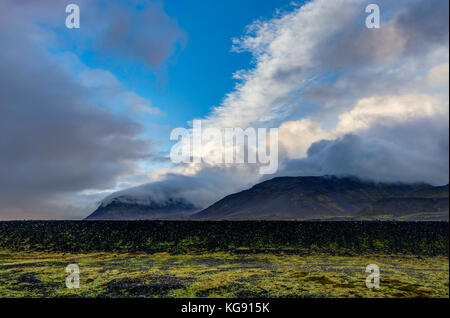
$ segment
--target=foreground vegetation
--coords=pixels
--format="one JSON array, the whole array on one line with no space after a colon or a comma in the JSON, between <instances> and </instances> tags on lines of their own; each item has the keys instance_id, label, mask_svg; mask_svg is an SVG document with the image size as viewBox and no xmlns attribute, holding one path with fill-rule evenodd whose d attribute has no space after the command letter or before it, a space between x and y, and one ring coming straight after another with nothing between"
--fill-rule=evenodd
<instances>
[{"instance_id":1,"label":"foreground vegetation","mask_svg":"<svg viewBox=\"0 0 450 318\"><path fill-rule=\"evenodd\" d=\"M440 255L449 256L449 222L428 222L332 221L322 222L280 221L27 221L15 222L0 222L0 248L17 251L68 252L72 253L101 252L193 253L229 252L234 253L277 253L281 252L295 254L325 253L332 255L397 254L436 256Z\"/></svg>"},{"instance_id":2,"label":"foreground vegetation","mask_svg":"<svg viewBox=\"0 0 450 318\"><path fill-rule=\"evenodd\" d=\"M0 297L266 297L449 297L449 227L447 222L311 222L277 221L210 222L166 221L38 221L40 222L0 222ZM379 265L382 280L379 289L368 289L364 281L368 275L365 271L368 264ZM80 270L80 289L66 288L66 267L70 264L77 264Z\"/></svg>"},{"instance_id":3,"label":"foreground vegetation","mask_svg":"<svg viewBox=\"0 0 450 318\"><path fill-rule=\"evenodd\" d=\"M449 297L449 263L447 257L422 257L399 255L376 255L354 256L258 254L236 255L225 253L214 253L171 255L164 253L149 254L143 253L100 253L76 254L25 252L13 252L2 250L0 254L0 297L236 297L240 298L245 297ZM365 284L366 276L365 269L368 264L376 264L380 267L381 281L379 289L368 289ZM77 264L80 269L80 289L66 289L65 280L68 274L64 270L68 264Z\"/></svg>"}]
</instances>

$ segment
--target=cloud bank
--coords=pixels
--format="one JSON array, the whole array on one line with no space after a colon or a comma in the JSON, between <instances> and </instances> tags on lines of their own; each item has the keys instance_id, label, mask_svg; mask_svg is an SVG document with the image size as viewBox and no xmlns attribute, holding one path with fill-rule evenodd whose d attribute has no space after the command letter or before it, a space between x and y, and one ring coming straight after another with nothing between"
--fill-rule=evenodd
<instances>
[{"instance_id":1,"label":"cloud bank","mask_svg":"<svg viewBox=\"0 0 450 318\"><path fill-rule=\"evenodd\" d=\"M131 119L131 113L148 113L156 116L160 111L148 100L126 89L112 73L102 69L92 69L83 64L71 50L70 46L75 46L77 54L96 49L101 54L115 54L133 61L145 64L150 69L160 68L173 53L183 34L176 21L167 16L159 2L134 1L125 5L102 1L77 1L82 11L81 29L68 31L64 25L66 3L47 0L39 1L19 1L7 0L0 3L0 75L0 219L56 218L80 218L94 208L97 201L104 195L101 191L114 188L119 180L136 173L140 160L149 157L152 150L152 142L142 137L144 126ZM95 28L88 28L98 23Z\"/></svg>"},{"instance_id":2,"label":"cloud bank","mask_svg":"<svg viewBox=\"0 0 450 318\"><path fill-rule=\"evenodd\" d=\"M448 141L449 123L448 85L449 63L449 31L448 1L378 1L381 12L381 29L369 29L365 27L365 8L369 1L347 0L313 0L301 6L294 6L291 11L278 13L272 19L256 21L248 26L245 34L234 42L233 51L238 52L248 51L253 55L253 67L235 72L236 86L210 114L203 119L202 125L221 128L230 127L278 127L280 136L280 168L276 175L295 175L350 174L377 181L426 182L437 185L448 183L449 150ZM262 180L252 165L220 166L214 170L212 166L187 164L176 168L181 177L167 179L175 187L183 188L186 184L186 177L196 181L206 171L216 174L205 187L220 188L221 196L215 190L209 193L209 204L225 195ZM194 191L185 196L194 203L198 196ZM205 189L199 186L198 190L205 198Z\"/></svg>"}]
</instances>

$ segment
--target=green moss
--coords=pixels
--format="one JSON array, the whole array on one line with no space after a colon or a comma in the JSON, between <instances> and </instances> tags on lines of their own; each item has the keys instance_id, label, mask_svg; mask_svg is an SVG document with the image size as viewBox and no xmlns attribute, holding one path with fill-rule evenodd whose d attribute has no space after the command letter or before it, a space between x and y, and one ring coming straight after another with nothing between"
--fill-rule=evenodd
<instances>
[{"instance_id":1,"label":"green moss","mask_svg":"<svg viewBox=\"0 0 450 318\"><path fill-rule=\"evenodd\" d=\"M295 255L269 254L252 254L236 255L224 253L179 254L157 253L153 254L139 253L94 253L82 254L31 252L13 252L0 250L0 297L448 297L449 293L448 283L449 265L447 257L421 257L402 255L335 256L323 254ZM367 275L364 271L367 264L378 264L382 279L380 289L368 289L365 285L365 279ZM64 268L69 264L77 264L80 268L80 289L66 289L65 284L66 273ZM183 244L198 243L197 239L193 238Z\"/></svg>"},{"instance_id":2,"label":"green moss","mask_svg":"<svg viewBox=\"0 0 450 318\"><path fill-rule=\"evenodd\" d=\"M386 249L386 245L385 242L379 239L376 239L373 244L376 251L384 251Z\"/></svg>"}]
</instances>

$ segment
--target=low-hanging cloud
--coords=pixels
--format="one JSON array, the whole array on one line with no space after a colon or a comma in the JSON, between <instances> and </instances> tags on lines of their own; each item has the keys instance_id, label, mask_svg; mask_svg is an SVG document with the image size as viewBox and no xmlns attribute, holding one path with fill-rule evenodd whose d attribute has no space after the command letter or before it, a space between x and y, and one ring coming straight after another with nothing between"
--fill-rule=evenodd
<instances>
[{"instance_id":1,"label":"low-hanging cloud","mask_svg":"<svg viewBox=\"0 0 450 318\"><path fill-rule=\"evenodd\" d=\"M388 126L381 124L371 127L370 131L361 132L357 134L350 133L333 140L323 140L313 143L309 149L306 158L286 160L277 175L352 175L366 179L387 182L404 182L411 183L424 182L436 185L448 184L449 162L448 156L449 150L449 142L448 133L449 127L447 118L441 118L423 119L394 126Z\"/></svg>"},{"instance_id":2,"label":"low-hanging cloud","mask_svg":"<svg viewBox=\"0 0 450 318\"><path fill-rule=\"evenodd\" d=\"M91 69L82 63L74 53L67 53L65 45L59 38L60 34L67 31L64 26L66 3L47 0L39 1L13 1L8 0L0 2L0 29L6 31L0 33L0 131L0 219L61 218L80 218L90 211L104 194L100 192L115 188L120 180L136 173L140 160L149 157L152 150L152 142L142 137L144 126L128 117L129 112L145 112L153 115L161 113L148 100L124 88L112 73L105 70ZM114 51L121 56L148 64L150 68L158 68L173 53L173 49L182 34L174 20L168 17L159 3L135 1L124 8L129 14L124 22L112 13L119 11L118 5L101 1L80 1L82 28L74 31L81 38L76 41L79 50L92 49L98 46L105 52ZM99 26L98 38L87 30L97 22ZM120 26L124 27L120 37L113 37L112 32ZM141 5L140 11L132 10L132 5ZM122 51L117 51L115 47L123 47Z\"/></svg>"},{"instance_id":3,"label":"low-hanging cloud","mask_svg":"<svg viewBox=\"0 0 450 318\"><path fill-rule=\"evenodd\" d=\"M366 14L365 7L371 1L355 0L315 0L294 8L289 12L282 12L270 19L256 21L247 27L247 33L234 41L234 52L248 51L254 56L254 67L235 72L237 83L234 90L225 95L223 102L206 117L202 124L218 128L231 127L280 127L280 169L276 175L321 175L326 174L351 175L379 181L428 182L436 185L448 183L449 148L448 143L448 69L449 65L448 40L448 0L377 1L381 11L381 29L368 29L365 25ZM213 172L223 181L223 192L232 192L262 180L252 165L220 168ZM188 165L178 168L183 175L194 179L204 171L211 171L211 166ZM184 183L172 177L171 182L182 187ZM220 196L212 191L210 196L220 200ZM229 188L229 180L236 181Z\"/></svg>"},{"instance_id":4,"label":"low-hanging cloud","mask_svg":"<svg viewBox=\"0 0 450 318\"><path fill-rule=\"evenodd\" d=\"M101 205L107 205L114 199L118 199L122 202L127 203L135 203L143 205L149 205L152 203L161 203L169 199L182 199L190 203L199 209L203 208L215 202L217 199L227 195L231 192L242 190L254 183L256 174L256 167L246 167L242 165L225 167L215 166L205 166L195 174L188 175L177 173L170 173L164 174L162 180L156 181L116 192L109 195L101 201ZM230 177L239 175L241 178Z\"/></svg>"}]
</instances>

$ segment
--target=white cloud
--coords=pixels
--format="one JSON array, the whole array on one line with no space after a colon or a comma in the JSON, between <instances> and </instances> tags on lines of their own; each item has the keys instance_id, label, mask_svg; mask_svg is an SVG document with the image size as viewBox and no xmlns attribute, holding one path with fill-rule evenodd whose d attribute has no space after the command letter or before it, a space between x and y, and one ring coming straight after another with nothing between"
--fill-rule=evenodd
<instances>
[{"instance_id":1,"label":"white cloud","mask_svg":"<svg viewBox=\"0 0 450 318\"><path fill-rule=\"evenodd\" d=\"M373 126L382 123L385 125L393 125L415 120L428 117L433 117L437 115L444 116L448 114L448 100L443 98L443 96L437 96L421 94L411 94L399 96L380 96L365 98L359 101L351 111L339 115L339 121L335 132L339 135L364 129L369 129Z\"/></svg>"},{"instance_id":2,"label":"white cloud","mask_svg":"<svg viewBox=\"0 0 450 318\"><path fill-rule=\"evenodd\" d=\"M307 156L307 151L311 144L321 140L330 138L331 134L321 128L319 123L308 119L304 119L296 121L289 121L282 123L279 129L279 136L280 146L283 147L288 158L302 158Z\"/></svg>"},{"instance_id":3,"label":"white cloud","mask_svg":"<svg viewBox=\"0 0 450 318\"><path fill-rule=\"evenodd\" d=\"M235 72L236 87L224 97L223 102L206 117L202 124L219 128L234 127L279 127L281 152L284 168L278 174L287 175L347 173L392 181L409 181L448 182L448 142L442 135L443 131L448 133L448 66L448 1L411 0L379 1L382 16L381 29L366 29L364 22L366 17L365 8L368 1L350 0L313 0L287 13L280 13L271 19L257 21L248 26L246 35L234 41L234 52L249 51L254 57L253 67ZM176 169L195 178L208 177L215 186L222 184L221 191L211 193L211 197L231 192L258 181L260 177L252 165L210 167L189 164ZM184 182L173 181L182 187Z\"/></svg>"}]
</instances>

